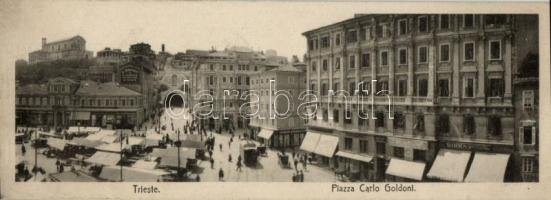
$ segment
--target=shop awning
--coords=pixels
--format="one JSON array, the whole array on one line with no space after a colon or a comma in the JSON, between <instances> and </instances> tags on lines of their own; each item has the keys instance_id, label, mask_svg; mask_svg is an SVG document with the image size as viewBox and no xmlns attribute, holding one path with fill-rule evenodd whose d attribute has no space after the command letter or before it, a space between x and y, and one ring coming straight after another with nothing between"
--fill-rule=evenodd
<instances>
[{"instance_id":1,"label":"shop awning","mask_svg":"<svg viewBox=\"0 0 551 200\"><path fill-rule=\"evenodd\" d=\"M155 182L159 180L160 176L165 175L170 173L164 171L158 170L152 170L142 169L130 167L122 167L122 180L129 182ZM111 181L121 181L121 168L117 166L107 166L103 167L99 176L100 178L105 179Z\"/></svg>"},{"instance_id":2,"label":"shop awning","mask_svg":"<svg viewBox=\"0 0 551 200\"><path fill-rule=\"evenodd\" d=\"M327 157L332 158L335 153L339 141L338 137L327 135L321 135L320 139L315 150L314 149L314 153Z\"/></svg>"},{"instance_id":3,"label":"shop awning","mask_svg":"<svg viewBox=\"0 0 551 200\"><path fill-rule=\"evenodd\" d=\"M73 120L90 120L90 112L75 112L73 116Z\"/></svg>"},{"instance_id":4,"label":"shop awning","mask_svg":"<svg viewBox=\"0 0 551 200\"><path fill-rule=\"evenodd\" d=\"M392 159L391 159L388 167L386 171L386 174L415 180L422 180L425 167L425 163L409 161L394 158Z\"/></svg>"},{"instance_id":5,"label":"shop awning","mask_svg":"<svg viewBox=\"0 0 551 200\"><path fill-rule=\"evenodd\" d=\"M448 181L452 181L461 182L464 180L464 176L468 162L470 158L471 154L470 152L455 150L441 149L436 157L432 166L427 176L429 178L433 178Z\"/></svg>"},{"instance_id":6,"label":"shop awning","mask_svg":"<svg viewBox=\"0 0 551 200\"><path fill-rule=\"evenodd\" d=\"M51 147L56 149L63 150L68 141L62 139L52 138L48 138L47 141L47 145Z\"/></svg>"},{"instance_id":7,"label":"shop awning","mask_svg":"<svg viewBox=\"0 0 551 200\"><path fill-rule=\"evenodd\" d=\"M145 139L145 145L146 147L153 146L158 146L160 141L163 139L163 135L155 133L148 133L148 134Z\"/></svg>"},{"instance_id":8,"label":"shop awning","mask_svg":"<svg viewBox=\"0 0 551 200\"><path fill-rule=\"evenodd\" d=\"M343 151L338 151L336 154L336 156L342 157L354 160L365 162L371 162L373 158L373 157L366 155L362 155L360 154Z\"/></svg>"},{"instance_id":9,"label":"shop awning","mask_svg":"<svg viewBox=\"0 0 551 200\"><path fill-rule=\"evenodd\" d=\"M300 149L306 151L310 152L314 152L320 139L321 135L317 133L311 132L307 132L304 138L300 147Z\"/></svg>"},{"instance_id":10,"label":"shop awning","mask_svg":"<svg viewBox=\"0 0 551 200\"><path fill-rule=\"evenodd\" d=\"M109 136L104 136L101 140L102 142L107 143L113 143L121 141L119 140L119 136L111 135L107 135Z\"/></svg>"},{"instance_id":11,"label":"shop awning","mask_svg":"<svg viewBox=\"0 0 551 200\"><path fill-rule=\"evenodd\" d=\"M144 145L145 143L145 138L141 137L129 137L128 140L128 145L132 146L137 145Z\"/></svg>"},{"instance_id":12,"label":"shop awning","mask_svg":"<svg viewBox=\"0 0 551 200\"><path fill-rule=\"evenodd\" d=\"M85 160L86 162L104 165L110 166L111 165L115 165L119 162L120 158L120 154L116 153L98 152L97 152L89 158Z\"/></svg>"},{"instance_id":13,"label":"shop awning","mask_svg":"<svg viewBox=\"0 0 551 200\"><path fill-rule=\"evenodd\" d=\"M204 145L201 141L191 140L186 140L188 139L181 141L182 143L181 142L181 147L189 148L194 149L205 149Z\"/></svg>"},{"instance_id":14,"label":"shop awning","mask_svg":"<svg viewBox=\"0 0 551 200\"><path fill-rule=\"evenodd\" d=\"M467 182L503 182L507 165L510 155L508 154L486 153L477 152L474 156L470 169L465 180Z\"/></svg>"},{"instance_id":15,"label":"shop awning","mask_svg":"<svg viewBox=\"0 0 551 200\"><path fill-rule=\"evenodd\" d=\"M89 135L85 138L89 140L94 140L101 141L104 137L109 136L113 136L115 134L115 130L113 130L101 129L99 132L92 134Z\"/></svg>"},{"instance_id":16,"label":"shop awning","mask_svg":"<svg viewBox=\"0 0 551 200\"><path fill-rule=\"evenodd\" d=\"M99 141L89 140L85 138L74 137L70 142L70 144L78 146L82 146L90 148L94 148L103 144L103 142Z\"/></svg>"},{"instance_id":17,"label":"shop awning","mask_svg":"<svg viewBox=\"0 0 551 200\"><path fill-rule=\"evenodd\" d=\"M260 133L259 131L258 137L266 139L270 139L274 132L273 130L265 129L261 129Z\"/></svg>"}]
</instances>

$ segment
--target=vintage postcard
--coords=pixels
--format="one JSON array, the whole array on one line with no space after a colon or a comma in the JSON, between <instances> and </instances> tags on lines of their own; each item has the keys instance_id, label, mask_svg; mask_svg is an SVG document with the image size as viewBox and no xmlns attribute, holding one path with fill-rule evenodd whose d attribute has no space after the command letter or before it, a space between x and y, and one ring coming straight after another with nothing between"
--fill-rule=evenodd
<instances>
[{"instance_id":1,"label":"vintage postcard","mask_svg":"<svg viewBox=\"0 0 551 200\"><path fill-rule=\"evenodd\" d=\"M2 98L1 197L9 199L120 199L137 198L166 199L366 199L523 199L544 198L549 161L545 157L550 145L546 135L549 106L549 3L431 3L238 1L1 1L0 40L5 51L2 56Z\"/></svg>"}]
</instances>

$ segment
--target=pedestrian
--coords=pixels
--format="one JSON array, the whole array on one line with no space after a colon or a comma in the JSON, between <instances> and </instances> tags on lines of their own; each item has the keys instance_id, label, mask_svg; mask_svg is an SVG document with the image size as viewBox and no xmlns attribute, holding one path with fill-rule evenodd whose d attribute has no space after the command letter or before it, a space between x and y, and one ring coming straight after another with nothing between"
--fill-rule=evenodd
<instances>
[{"instance_id":1,"label":"pedestrian","mask_svg":"<svg viewBox=\"0 0 551 200\"><path fill-rule=\"evenodd\" d=\"M293 173L292 180L293 182L297 182L297 177L296 173Z\"/></svg>"},{"instance_id":2,"label":"pedestrian","mask_svg":"<svg viewBox=\"0 0 551 200\"><path fill-rule=\"evenodd\" d=\"M196 182L200 182L200 178L199 174L197 174L196 181Z\"/></svg>"},{"instance_id":3,"label":"pedestrian","mask_svg":"<svg viewBox=\"0 0 551 200\"><path fill-rule=\"evenodd\" d=\"M219 173L219 181L222 181L224 177L224 173L222 169L223 168L220 168Z\"/></svg>"},{"instance_id":4,"label":"pedestrian","mask_svg":"<svg viewBox=\"0 0 551 200\"><path fill-rule=\"evenodd\" d=\"M220 151L222 151L222 143L219 144Z\"/></svg>"},{"instance_id":5,"label":"pedestrian","mask_svg":"<svg viewBox=\"0 0 551 200\"><path fill-rule=\"evenodd\" d=\"M304 182L304 175L302 170L300 170L299 175L299 182Z\"/></svg>"},{"instance_id":6,"label":"pedestrian","mask_svg":"<svg viewBox=\"0 0 551 200\"><path fill-rule=\"evenodd\" d=\"M307 170L307 163L305 157L302 161L303 166L304 170Z\"/></svg>"},{"instance_id":7,"label":"pedestrian","mask_svg":"<svg viewBox=\"0 0 551 200\"><path fill-rule=\"evenodd\" d=\"M241 153L238 157L238 162L240 163L242 160Z\"/></svg>"},{"instance_id":8,"label":"pedestrian","mask_svg":"<svg viewBox=\"0 0 551 200\"><path fill-rule=\"evenodd\" d=\"M242 169L242 165L240 161L239 162L238 160L237 165L236 171L240 171L241 173Z\"/></svg>"},{"instance_id":9,"label":"pedestrian","mask_svg":"<svg viewBox=\"0 0 551 200\"><path fill-rule=\"evenodd\" d=\"M292 153L292 158L295 158L296 154L295 150L293 150Z\"/></svg>"},{"instance_id":10,"label":"pedestrian","mask_svg":"<svg viewBox=\"0 0 551 200\"><path fill-rule=\"evenodd\" d=\"M55 164L56 164L56 168L59 173L59 169L60 165L61 164L59 160L57 160Z\"/></svg>"},{"instance_id":11,"label":"pedestrian","mask_svg":"<svg viewBox=\"0 0 551 200\"><path fill-rule=\"evenodd\" d=\"M214 165L213 167L214 163L214 159L211 157L210 159L211 169L214 169Z\"/></svg>"},{"instance_id":12,"label":"pedestrian","mask_svg":"<svg viewBox=\"0 0 551 200\"><path fill-rule=\"evenodd\" d=\"M231 164L232 161L232 157L231 154L229 154L228 160Z\"/></svg>"},{"instance_id":13,"label":"pedestrian","mask_svg":"<svg viewBox=\"0 0 551 200\"><path fill-rule=\"evenodd\" d=\"M229 148L231 148L231 143L232 143L231 139L228 143Z\"/></svg>"},{"instance_id":14,"label":"pedestrian","mask_svg":"<svg viewBox=\"0 0 551 200\"><path fill-rule=\"evenodd\" d=\"M294 165L296 170L298 171L298 165L297 167L298 163L298 161L295 157L294 161Z\"/></svg>"},{"instance_id":15,"label":"pedestrian","mask_svg":"<svg viewBox=\"0 0 551 200\"><path fill-rule=\"evenodd\" d=\"M24 156L26 152L26 150L25 146L23 143L22 145L22 149L21 147L22 153Z\"/></svg>"},{"instance_id":16,"label":"pedestrian","mask_svg":"<svg viewBox=\"0 0 551 200\"><path fill-rule=\"evenodd\" d=\"M213 154L212 150L209 150L209 156L211 159Z\"/></svg>"},{"instance_id":17,"label":"pedestrian","mask_svg":"<svg viewBox=\"0 0 551 200\"><path fill-rule=\"evenodd\" d=\"M64 167L61 163L60 167L59 171L60 169L60 173L63 173L64 171Z\"/></svg>"}]
</instances>

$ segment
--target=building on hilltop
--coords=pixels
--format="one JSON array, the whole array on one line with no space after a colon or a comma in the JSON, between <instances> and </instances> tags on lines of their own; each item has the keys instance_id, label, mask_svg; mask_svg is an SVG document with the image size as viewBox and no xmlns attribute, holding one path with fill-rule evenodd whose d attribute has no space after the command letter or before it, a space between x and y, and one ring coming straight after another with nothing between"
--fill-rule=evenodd
<instances>
[{"instance_id":1,"label":"building on hilltop","mask_svg":"<svg viewBox=\"0 0 551 200\"><path fill-rule=\"evenodd\" d=\"M93 51L86 51L86 43L85 39L81 36L78 35L73 37L48 43L46 38L42 38L42 45L41 49L29 53L29 63L31 64L56 60L68 60L91 59L93 56Z\"/></svg>"}]
</instances>

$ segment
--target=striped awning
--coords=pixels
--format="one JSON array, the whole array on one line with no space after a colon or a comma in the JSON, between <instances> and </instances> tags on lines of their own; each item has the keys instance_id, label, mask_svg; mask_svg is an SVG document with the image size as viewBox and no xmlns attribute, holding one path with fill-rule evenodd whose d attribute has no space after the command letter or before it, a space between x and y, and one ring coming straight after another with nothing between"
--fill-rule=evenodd
<instances>
[{"instance_id":1,"label":"striped awning","mask_svg":"<svg viewBox=\"0 0 551 200\"><path fill-rule=\"evenodd\" d=\"M354 160L365 162L371 162L373 158L374 157L372 157L368 155L364 155L356 153L354 153L343 151L338 151L336 154L336 156L342 157Z\"/></svg>"}]
</instances>

